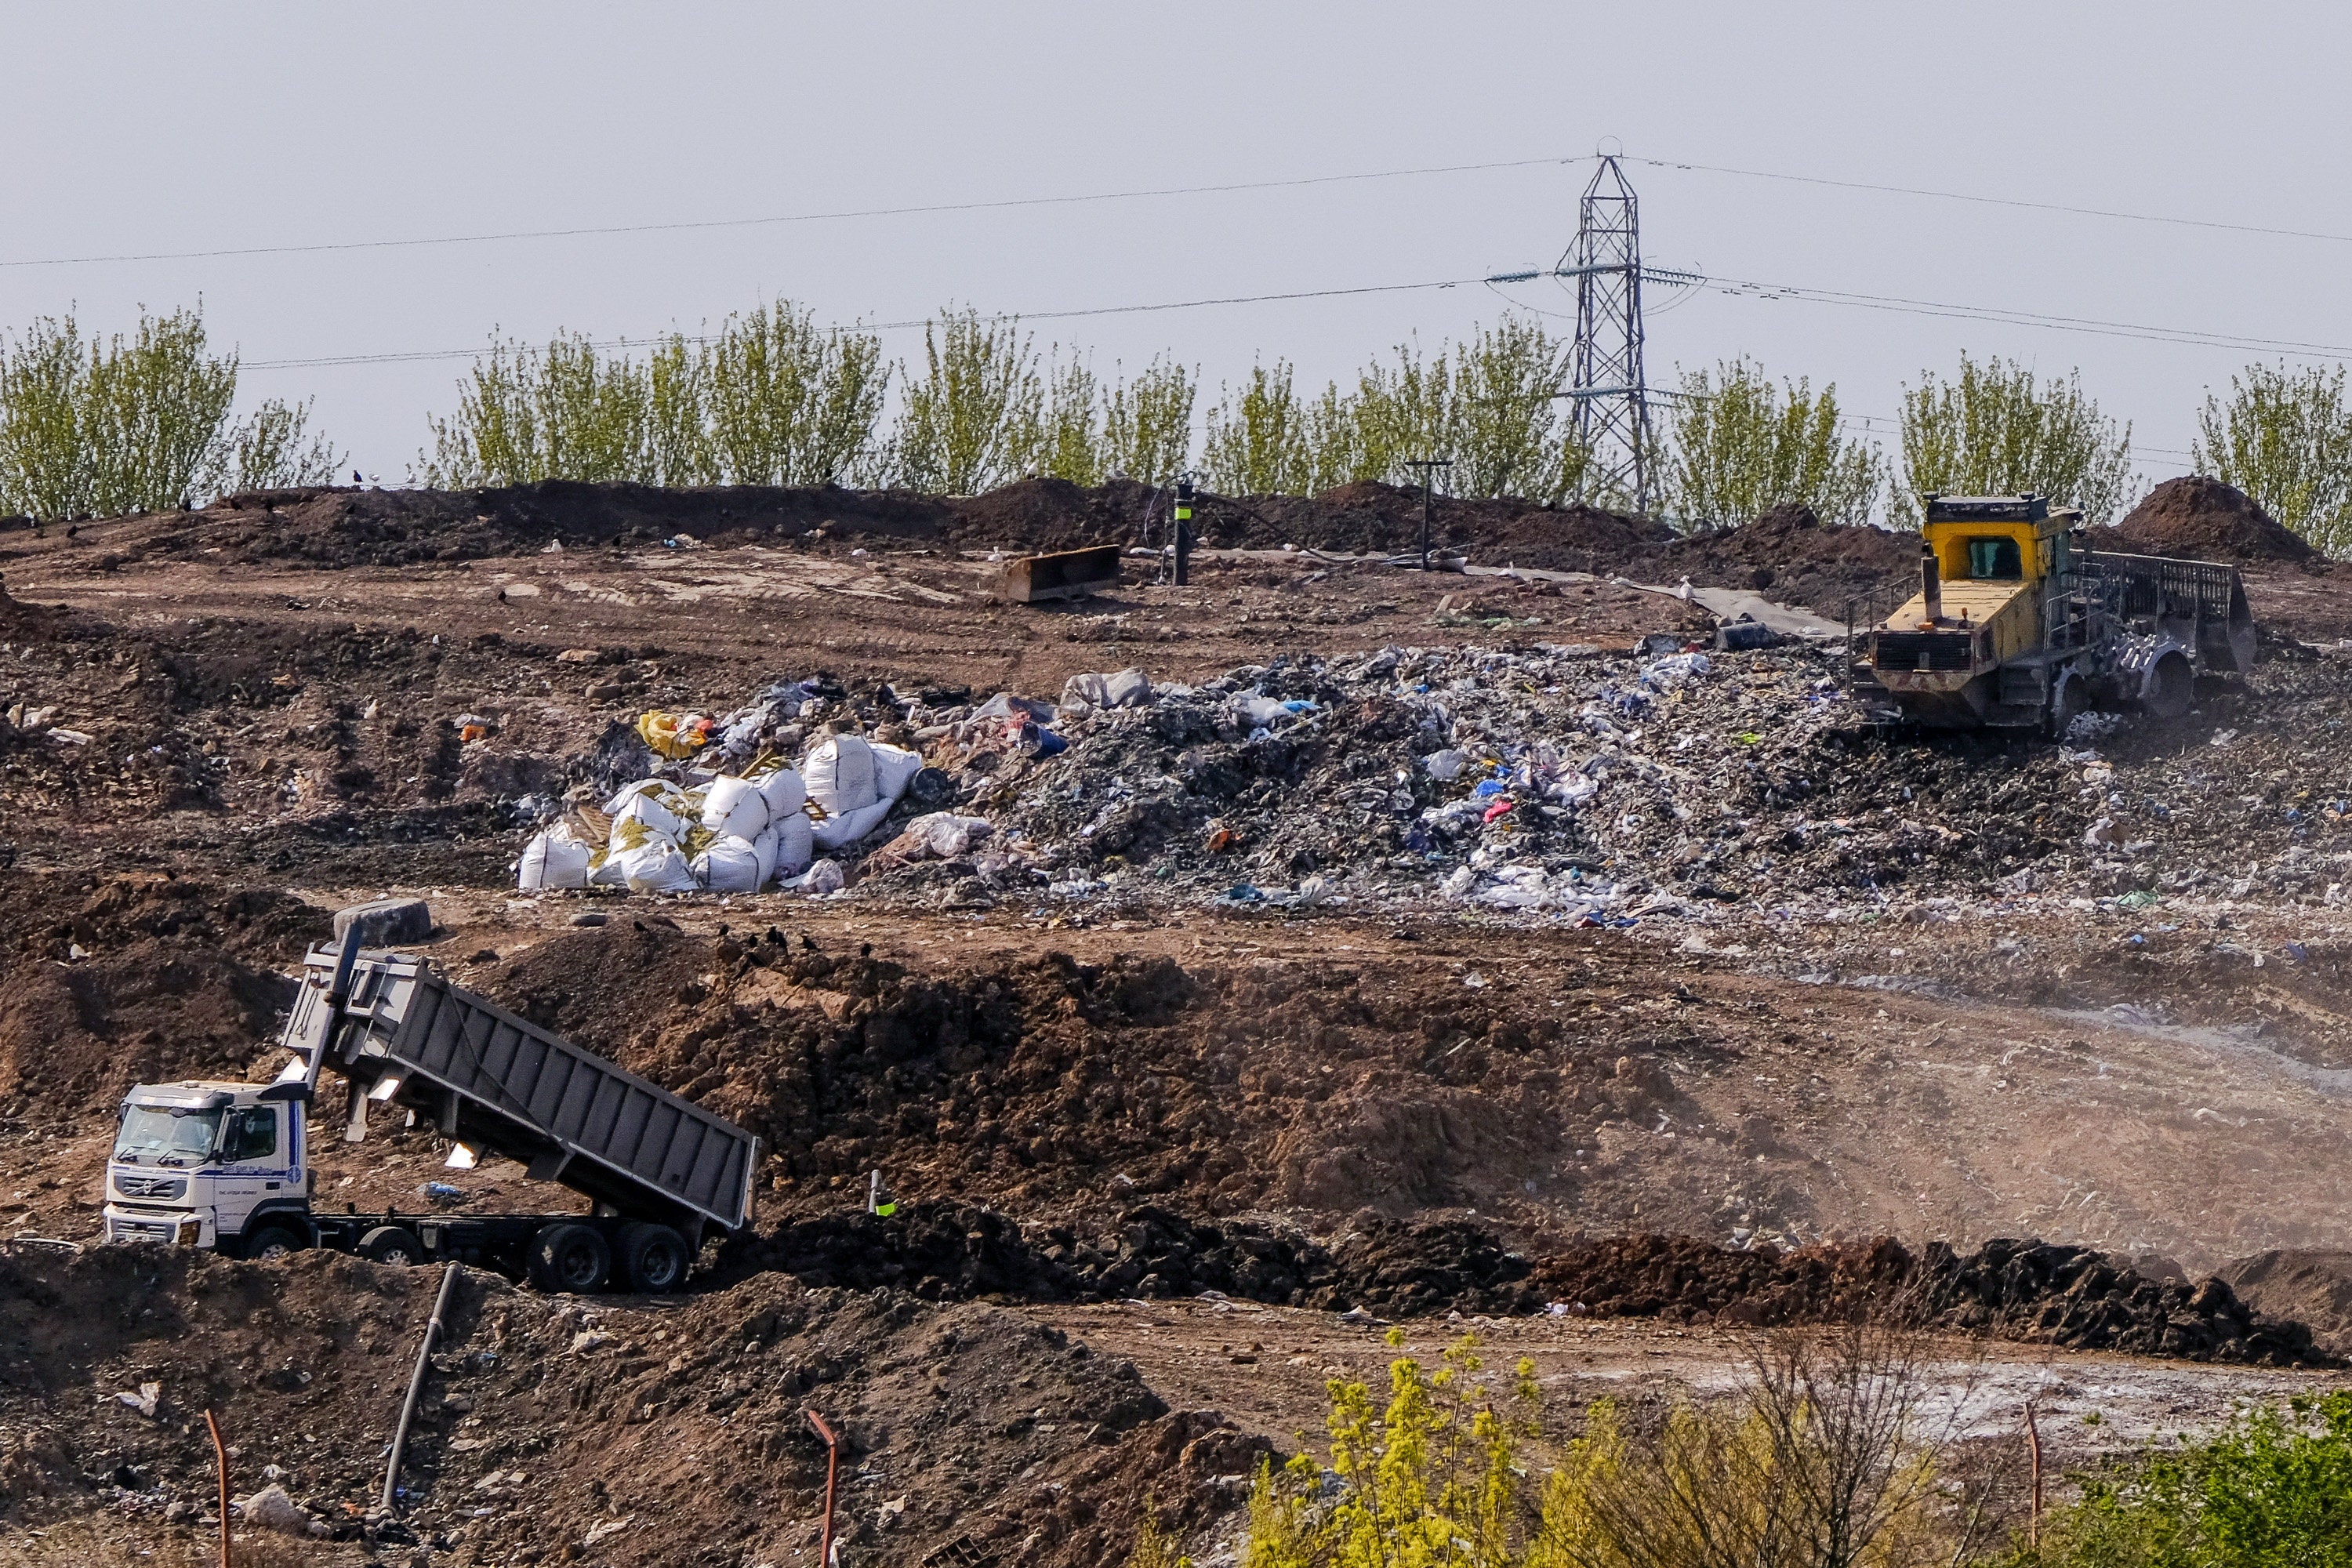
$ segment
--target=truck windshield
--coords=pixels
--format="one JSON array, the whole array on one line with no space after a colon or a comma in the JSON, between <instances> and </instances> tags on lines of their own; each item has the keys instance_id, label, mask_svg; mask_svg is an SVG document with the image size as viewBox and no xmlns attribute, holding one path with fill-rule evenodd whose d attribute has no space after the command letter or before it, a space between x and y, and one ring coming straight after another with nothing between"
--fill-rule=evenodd
<instances>
[{"instance_id":1,"label":"truck windshield","mask_svg":"<svg viewBox=\"0 0 2352 1568\"><path fill-rule=\"evenodd\" d=\"M216 1144L222 1112L215 1110L132 1105L125 1109L113 1155L119 1162L148 1158L202 1159L209 1155Z\"/></svg>"}]
</instances>

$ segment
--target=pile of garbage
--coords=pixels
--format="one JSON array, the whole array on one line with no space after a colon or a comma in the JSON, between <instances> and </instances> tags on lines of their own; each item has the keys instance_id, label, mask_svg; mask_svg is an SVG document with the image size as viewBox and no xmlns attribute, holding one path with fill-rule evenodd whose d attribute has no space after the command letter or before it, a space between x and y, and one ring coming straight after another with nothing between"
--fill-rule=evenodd
<instances>
[{"instance_id":1,"label":"pile of garbage","mask_svg":"<svg viewBox=\"0 0 2352 1568\"><path fill-rule=\"evenodd\" d=\"M1572 924L1627 926L1650 919L1700 921L1733 903L1825 920L1877 918L1892 901L2168 889L2217 857L2270 850L2289 866L2315 816L2196 787L2199 759L2113 715L2090 715L2067 746L1986 734L1893 735L1874 729L1840 684L1837 651L1800 642L1726 653L1662 634L1629 652L1546 643L1521 649L1393 647L1342 659L1287 656L1196 684L1152 680L1141 668L1073 677L1055 700L955 689L845 691L818 678L775 688L719 720L647 715L627 753L651 773L614 773L614 749L603 746L580 771L626 782L602 802L582 801L540 848L540 886L623 884L648 890L742 890L772 885L955 910L1207 900L1230 908L1455 906ZM2207 721L2242 727L2241 710L2308 709L2332 669L2268 663L2252 689L2206 698ZM770 850L735 813L748 785L782 829ZM2140 789L2158 801L2203 800L2197 816L2250 816L2224 835L2174 805L2139 805Z\"/></svg>"}]
</instances>

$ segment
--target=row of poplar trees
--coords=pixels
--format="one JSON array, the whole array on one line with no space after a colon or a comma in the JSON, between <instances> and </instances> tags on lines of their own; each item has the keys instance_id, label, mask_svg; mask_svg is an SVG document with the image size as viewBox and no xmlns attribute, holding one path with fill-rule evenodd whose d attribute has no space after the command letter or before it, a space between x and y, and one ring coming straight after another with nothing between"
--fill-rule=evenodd
<instances>
[{"instance_id":1,"label":"row of poplar trees","mask_svg":"<svg viewBox=\"0 0 2352 1568\"><path fill-rule=\"evenodd\" d=\"M926 327L919 354L890 361L877 332L820 325L810 311L782 302L729 318L713 331L607 345L568 332L542 345L495 341L460 381L456 412L434 420L409 477L426 487L475 488L556 479L673 484L843 485L973 495L1031 474L1093 484L1121 477L1159 484L1189 468L1221 494L1314 494L1352 481L1411 482L1411 459L1443 455L1449 494L1624 506L1598 485L1562 397L1568 344L1534 320L1515 316L1430 352L1407 342L1345 383L1303 385L1286 360L1257 364L1205 406L1199 371L1164 356L1129 374L970 309L946 310ZM1779 504L1803 504L1829 522L1914 521L1917 494L2040 492L2080 505L2091 521L2113 521L2137 491L2129 426L2105 416L2074 374L2042 379L2023 363L1963 355L1957 369L1906 386L1887 442L1842 408L1835 386L1775 378L1746 357L1687 374L1659 397L1653 510L1684 529L1735 524ZM331 482L344 459L310 427L310 405L268 400L236 416L237 356L210 350L198 309L143 319L130 337L85 335L74 319L47 320L0 343L0 511L58 519L168 508L236 490ZM2245 490L2288 527L2332 554L2352 554L2352 409L2344 370L2252 365L2203 404L2192 465Z\"/></svg>"}]
</instances>

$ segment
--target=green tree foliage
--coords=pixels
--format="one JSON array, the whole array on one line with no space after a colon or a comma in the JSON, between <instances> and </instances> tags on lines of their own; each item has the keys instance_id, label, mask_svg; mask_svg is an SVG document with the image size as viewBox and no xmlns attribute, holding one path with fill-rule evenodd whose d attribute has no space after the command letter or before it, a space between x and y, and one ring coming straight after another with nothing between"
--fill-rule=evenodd
<instances>
[{"instance_id":1,"label":"green tree foliage","mask_svg":"<svg viewBox=\"0 0 2352 1568\"><path fill-rule=\"evenodd\" d=\"M812 314L782 303L729 320L711 349L709 367L701 379L708 389L710 434L719 476L728 483L813 486L836 481L868 447L883 409L889 373L882 362L880 340L869 334L832 331L816 327Z\"/></svg>"},{"instance_id":2,"label":"green tree foliage","mask_svg":"<svg viewBox=\"0 0 2352 1568\"><path fill-rule=\"evenodd\" d=\"M1757 365L1743 357L1682 376L1682 398L1664 476L1664 510L1685 526L1744 522L1777 504L1801 503L1830 523L1867 522L1884 481L1884 459L1874 444L1840 437L1834 384L1815 395L1805 379L1776 385Z\"/></svg>"},{"instance_id":3,"label":"green tree foliage","mask_svg":"<svg viewBox=\"0 0 2352 1568\"><path fill-rule=\"evenodd\" d=\"M1066 365L1057 362L1050 374L1044 429L1038 443L1037 466L1041 473L1090 487L1101 481L1103 454L1101 395L1097 376L1083 358L1073 358Z\"/></svg>"},{"instance_id":4,"label":"green tree foliage","mask_svg":"<svg viewBox=\"0 0 2352 1568\"><path fill-rule=\"evenodd\" d=\"M714 338L697 342L677 333L650 344L641 359L625 348L605 352L579 333L560 334L542 348L499 340L460 383L458 413L430 423L434 444L416 465L419 482L446 489L508 485L553 479L688 486L715 483L815 485L836 481L869 459L890 374L873 334L819 329L809 313L782 302L727 320Z\"/></svg>"},{"instance_id":5,"label":"green tree foliage","mask_svg":"<svg viewBox=\"0 0 2352 1568\"><path fill-rule=\"evenodd\" d=\"M1565 347L1536 323L1510 319L1427 357L1413 344L1399 344L1390 359L1367 367L1349 392L1332 383L1312 405L1289 400L1299 432L1307 494L1353 480L1417 485L1420 477L1407 463L1425 457L1450 457L1454 466L1440 472L1439 484L1450 494L1486 498L1507 495L1555 503L1580 494L1588 466L1558 394L1565 365Z\"/></svg>"},{"instance_id":6,"label":"green tree foliage","mask_svg":"<svg viewBox=\"0 0 2352 1568\"><path fill-rule=\"evenodd\" d=\"M1391 1363L1388 1402L1377 1409L1364 1384L1331 1383L1328 1469L1304 1452L1281 1470L1262 1468L1251 1496L1244 1568L1941 1568L1970 1558L1985 1517L1982 1485L1948 1489L1939 1481L1935 1457L1957 1431L1951 1415L1935 1420L1909 1335L1859 1324L1827 1335L1776 1334L1756 1352L1735 1394L1706 1403L1680 1402L1646 1435L1629 1431L1610 1401L1588 1408L1579 1436L1561 1443L1546 1437L1529 1363L1521 1363L1507 1390L1484 1386L1474 1341L1458 1342L1433 1375L1409 1357Z\"/></svg>"},{"instance_id":7,"label":"green tree foliage","mask_svg":"<svg viewBox=\"0 0 2352 1568\"><path fill-rule=\"evenodd\" d=\"M1292 366L1279 360L1272 369L1254 365L1249 381L1237 392L1228 386L1208 416L1203 450L1204 479L1211 489L1231 495L1308 493L1313 473L1309 458L1308 414L1294 392Z\"/></svg>"},{"instance_id":8,"label":"green tree foliage","mask_svg":"<svg viewBox=\"0 0 2352 1568\"><path fill-rule=\"evenodd\" d=\"M1958 374L1948 381L1924 372L1920 387L1905 390L1901 423L1904 476L1893 497L1893 512L1906 526L1916 523L1918 497L1932 493L1976 495L2033 492L2081 508L2086 523L2112 521L2121 506L2130 477L2130 426L2116 426L2081 389L2078 373L2038 383L2031 366L1994 358L1980 363L1964 353Z\"/></svg>"},{"instance_id":9,"label":"green tree foliage","mask_svg":"<svg viewBox=\"0 0 2352 1568\"><path fill-rule=\"evenodd\" d=\"M2226 405L2209 394L2200 417L2200 437L2192 444L2194 468L2242 489L2284 526L2331 555L2352 555L2352 405L2346 397L2347 373L2342 366L2295 371L2256 364L2231 379L2231 395Z\"/></svg>"},{"instance_id":10,"label":"green tree foliage","mask_svg":"<svg viewBox=\"0 0 2352 1568\"><path fill-rule=\"evenodd\" d=\"M1197 375L1179 363L1157 358L1132 380L1113 387L1106 409L1100 466L1104 477L1124 477L1152 485L1167 482L1187 467L1192 447L1192 414L1198 390Z\"/></svg>"},{"instance_id":11,"label":"green tree foliage","mask_svg":"<svg viewBox=\"0 0 2352 1568\"><path fill-rule=\"evenodd\" d=\"M159 317L144 313L131 337L84 338L74 318L37 320L21 337L0 344L0 510L52 518L161 510L209 500L226 488L266 488L330 481L341 458L326 442L309 434L310 405L267 401L243 422L231 421L238 377L237 357L212 354L198 307Z\"/></svg>"},{"instance_id":12,"label":"green tree foliage","mask_svg":"<svg viewBox=\"0 0 2352 1568\"><path fill-rule=\"evenodd\" d=\"M1044 415L1045 385L1030 340L1013 321L990 322L970 309L946 312L926 330L923 374L907 379L893 448L893 480L908 488L945 494L975 495L1024 475L1033 460Z\"/></svg>"},{"instance_id":13,"label":"green tree foliage","mask_svg":"<svg viewBox=\"0 0 2352 1568\"><path fill-rule=\"evenodd\" d=\"M2135 1458L2083 1479L2082 1499L2045 1520L2039 1547L2019 1546L2004 1563L2008 1568L2352 1568L2352 1392L2338 1391L2318 1395L2298 1395L2284 1409L2266 1405L2243 1409L2211 1435Z\"/></svg>"}]
</instances>

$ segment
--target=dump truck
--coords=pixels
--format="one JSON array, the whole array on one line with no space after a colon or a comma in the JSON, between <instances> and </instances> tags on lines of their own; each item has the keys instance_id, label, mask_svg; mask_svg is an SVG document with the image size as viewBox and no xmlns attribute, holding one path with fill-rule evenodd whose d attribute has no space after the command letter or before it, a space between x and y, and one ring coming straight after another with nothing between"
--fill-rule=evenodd
<instances>
[{"instance_id":1,"label":"dump truck","mask_svg":"<svg viewBox=\"0 0 2352 1568\"><path fill-rule=\"evenodd\" d=\"M1857 697L1875 718L1935 727L2036 730L2063 737L2077 716L2094 708L2135 710L2166 721L2186 713L2201 676L2243 674L2252 666L2257 637L2240 574L2234 565L2095 550L2078 511L2030 494L1997 497L1926 497L1917 592L1865 634L1854 674Z\"/></svg>"},{"instance_id":2,"label":"dump truck","mask_svg":"<svg viewBox=\"0 0 2352 1568\"><path fill-rule=\"evenodd\" d=\"M105 1184L108 1240L175 1243L255 1259L322 1247L398 1265L453 1259L489 1267L551 1290L590 1292L610 1284L656 1293L683 1283L707 1236L738 1232L751 1223L759 1141L748 1132L455 984L424 958L365 947L356 924L339 946L312 948L280 1041L293 1056L274 1083L196 1081L136 1085L124 1098ZM488 1215L323 1212L313 1204L307 1132L324 1072L343 1080L343 1140L363 1141L372 1113L434 1126L455 1143L449 1163L463 1168L489 1153L523 1163L530 1178L554 1182L592 1201L592 1213Z\"/></svg>"}]
</instances>

